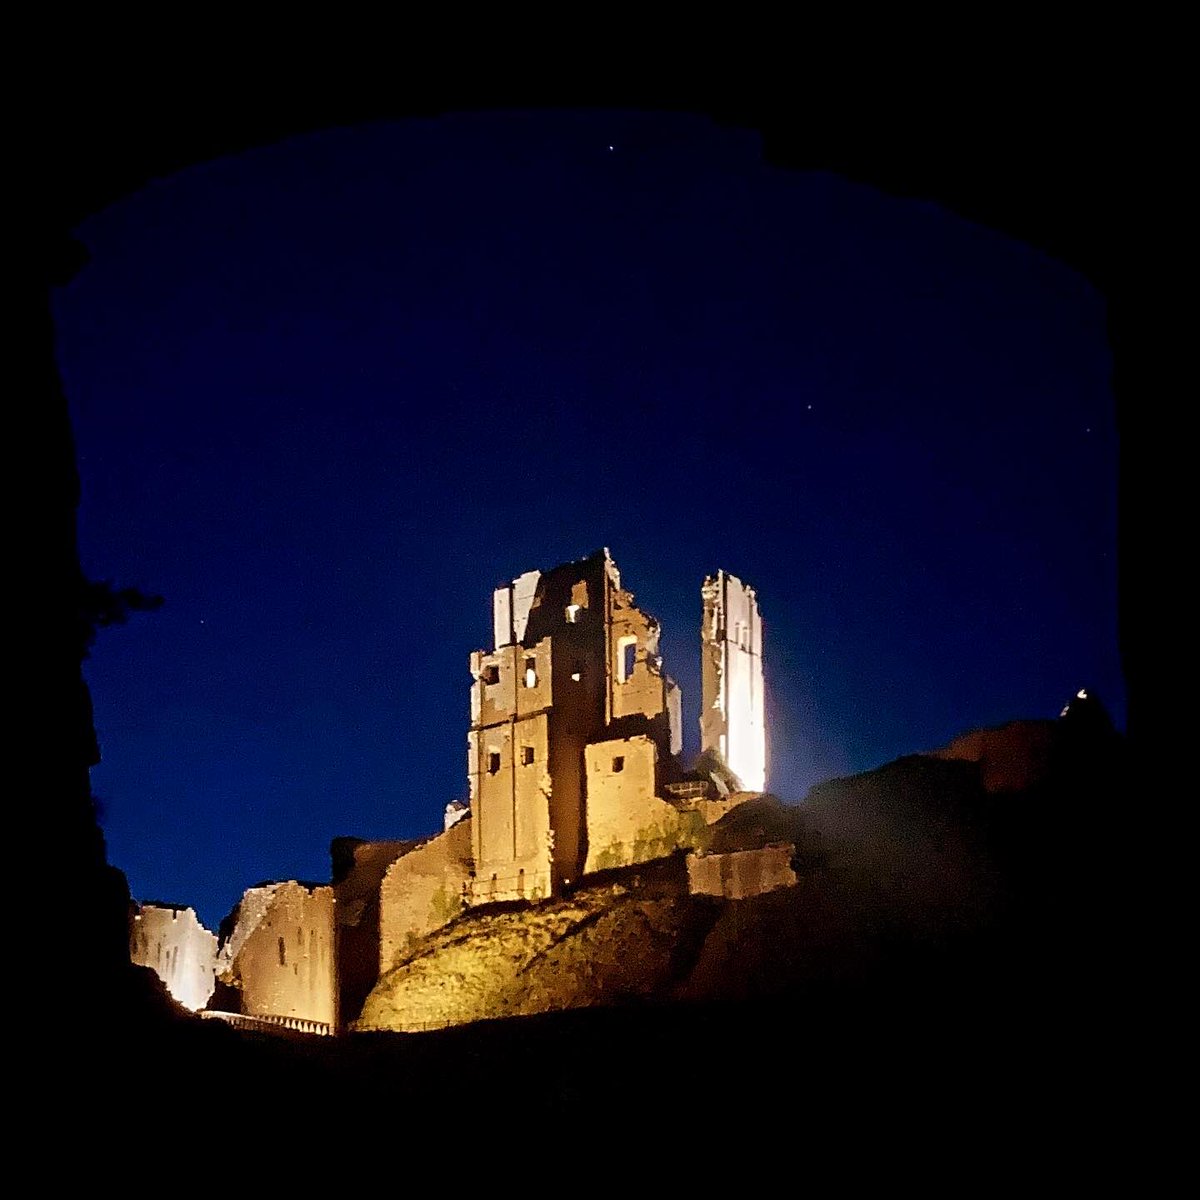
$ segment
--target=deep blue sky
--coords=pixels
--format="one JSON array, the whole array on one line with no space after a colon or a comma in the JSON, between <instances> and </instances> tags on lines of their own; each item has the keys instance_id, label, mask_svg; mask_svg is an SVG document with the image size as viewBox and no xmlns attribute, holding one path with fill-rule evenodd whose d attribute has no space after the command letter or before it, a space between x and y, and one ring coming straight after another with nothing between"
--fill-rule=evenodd
<instances>
[{"instance_id":1,"label":"deep blue sky","mask_svg":"<svg viewBox=\"0 0 1200 1200\"><path fill-rule=\"evenodd\" d=\"M772 790L799 801L813 782L942 744L962 730L1019 716L1053 716L1081 683L1094 687L1123 725L1124 696L1116 649L1116 441L1102 300L1080 276L1032 249L924 203L893 198L831 176L780 171L762 164L757 137L694 117L595 113L478 115L327 131L187 170L97 214L77 231L92 261L56 298L60 362L73 416L82 481L81 554L89 575L163 594L163 610L101 634L88 667L104 761L93 772L113 861L127 872L135 897L188 901L213 925L248 886L265 878L326 878L332 836L411 837L439 829L444 803L464 795L469 652L490 642L490 590L504 579L609 545L640 604L663 620L665 665L684 685L687 752L698 748L700 582L719 565L756 584L765 614Z\"/></svg>"}]
</instances>

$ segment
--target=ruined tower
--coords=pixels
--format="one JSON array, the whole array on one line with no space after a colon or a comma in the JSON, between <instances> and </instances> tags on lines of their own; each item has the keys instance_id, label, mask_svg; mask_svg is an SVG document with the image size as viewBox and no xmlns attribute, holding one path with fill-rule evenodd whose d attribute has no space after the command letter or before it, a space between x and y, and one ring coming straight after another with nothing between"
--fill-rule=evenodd
<instances>
[{"instance_id":1,"label":"ruined tower","mask_svg":"<svg viewBox=\"0 0 1200 1200\"><path fill-rule=\"evenodd\" d=\"M622 589L618 569L606 549L547 571L529 571L495 590L493 598L494 649L471 654L471 727L467 738L475 876L472 899L478 901L547 897L582 872L587 851L585 747L590 743L633 733L650 735L664 761L679 753L681 744L679 688L660 669L657 622L633 606L633 595Z\"/></svg>"},{"instance_id":2,"label":"ruined tower","mask_svg":"<svg viewBox=\"0 0 1200 1200\"><path fill-rule=\"evenodd\" d=\"M215 986L218 950L217 938L201 924L194 910L189 907L150 902L138 905L132 918L130 932L130 960L136 965L149 967L157 973L175 1000L192 1011L198 1011L208 1003Z\"/></svg>"},{"instance_id":3,"label":"ruined tower","mask_svg":"<svg viewBox=\"0 0 1200 1200\"><path fill-rule=\"evenodd\" d=\"M703 582L701 750L716 753L737 778L745 791L764 791L766 776L766 749L763 686L761 617L754 589L723 570Z\"/></svg>"}]
</instances>

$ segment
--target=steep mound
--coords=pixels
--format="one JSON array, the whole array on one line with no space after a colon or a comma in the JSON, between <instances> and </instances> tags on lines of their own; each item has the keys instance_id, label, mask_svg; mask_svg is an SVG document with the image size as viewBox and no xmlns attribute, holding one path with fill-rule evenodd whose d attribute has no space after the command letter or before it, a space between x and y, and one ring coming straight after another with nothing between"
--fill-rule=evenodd
<instances>
[{"instance_id":1,"label":"steep mound","mask_svg":"<svg viewBox=\"0 0 1200 1200\"><path fill-rule=\"evenodd\" d=\"M913 755L860 775L820 784L796 807L766 795L748 801L711 826L708 855L735 857L767 847L790 847L795 884L742 899L688 894L682 854L661 862L600 873L569 897L535 905L474 910L419 943L379 983L362 1013L361 1029L414 1029L571 1008L671 1001L797 1000L824 988L914 977L946 979L968 961L987 965L989 988L1009 974L990 949L1004 920L1009 953L1021 954L1047 916L1022 855L1014 854L1013 819L1027 813L1032 794L998 796L987 792L976 763ZM1057 793L1041 789L1035 798L1042 811L1055 809ZM1032 829L1024 817L1018 827L1029 841Z\"/></svg>"},{"instance_id":2,"label":"steep mound","mask_svg":"<svg viewBox=\"0 0 1200 1200\"><path fill-rule=\"evenodd\" d=\"M636 872L609 872L603 884L581 889L568 898L527 906L474 911L427 938L382 979L364 1006L358 1029L418 1029L510 1015L524 1015L575 1007L615 1004L667 994L687 971L714 917L716 908L705 898L688 897L679 886L665 887Z\"/></svg>"}]
</instances>

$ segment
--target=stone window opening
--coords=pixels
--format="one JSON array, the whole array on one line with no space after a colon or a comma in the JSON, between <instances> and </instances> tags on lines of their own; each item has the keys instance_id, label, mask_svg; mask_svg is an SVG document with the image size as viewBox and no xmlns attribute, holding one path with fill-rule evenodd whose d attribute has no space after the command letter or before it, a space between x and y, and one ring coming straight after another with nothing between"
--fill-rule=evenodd
<instances>
[{"instance_id":1,"label":"stone window opening","mask_svg":"<svg viewBox=\"0 0 1200 1200\"><path fill-rule=\"evenodd\" d=\"M499 665L491 664L484 667L482 673L482 678L484 683L489 686L497 684L500 679Z\"/></svg>"},{"instance_id":2,"label":"stone window opening","mask_svg":"<svg viewBox=\"0 0 1200 1200\"><path fill-rule=\"evenodd\" d=\"M534 747L526 745L521 747L521 761L522 765L532 765L534 761Z\"/></svg>"},{"instance_id":3,"label":"stone window opening","mask_svg":"<svg viewBox=\"0 0 1200 1200\"><path fill-rule=\"evenodd\" d=\"M524 661L524 687L530 689L537 687L536 658L532 657L526 657Z\"/></svg>"},{"instance_id":4,"label":"stone window opening","mask_svg":"<svg viewBox=\"0 0 1200 1200\"><path fill-rule=\"evenodd\" d=\"M637 637L622 637L618 644L618 681L623 683L628 681L633 675L636 663Z\"/></svg>"},{"instance_id":5,"label":"stone window opening","mask_svg":"<svg viewBox=\"0 0 1200 1200\"><path fill-rule=\"evenodd\" d=\"M501 756L498 750L490 750L488 754L488 774L495 775L499 773L501 765Z\"/></svg>"},{"instance_id":6,"label":"stone window opening","mask_svg":"<svg viewBox=\"0 0 1200 1200\"><path fill-rule=\"evenodd\" d=\"M286 967L286 948L285 939L281 936L277 939L278 945L279 966Z\"/></svg>"},{"instance_id":7,"label":"stone window opening","mask_svg":"<svg viewBox=\"0 0 1200 1200\"><path fill-rule=\"evenodd\" d=\"M612 769L613 773L619 773L623 771L625 763L625 759L624 756L615 756L612 761Z\"/></svg>"},{"instance_id":8,"label":"stone window opening","mask_svg":"<svg viewBox=\"0 0 1200 1200\"><path fill-rule=\"evenodd\" d=\"M573 603L566 606L565 613L566 622L571 624L578 623L580 619L581 605Z\"/></svg>"},{"instance_id":9,"label":"stone window opening","mask_svg":"<svg viewBox=\"0 0 1200 1200\"><path fill-rule=\"evenodd\" d=\"M525 892L525 873L524 868L520 868L518 874L518 891L519 895L524 896Z\"/></svg>"},{"instance_id":10,"label":"stone window opening","mask_svg":"<svg viewBox=\"0 0 1200 1200\"><path fill-rule=\"evenodd\" d=\"M572 668L571 679L575 682L580 682L582 678L582 665L579 663L575 663Z\"/></svg>"}]
</instances>

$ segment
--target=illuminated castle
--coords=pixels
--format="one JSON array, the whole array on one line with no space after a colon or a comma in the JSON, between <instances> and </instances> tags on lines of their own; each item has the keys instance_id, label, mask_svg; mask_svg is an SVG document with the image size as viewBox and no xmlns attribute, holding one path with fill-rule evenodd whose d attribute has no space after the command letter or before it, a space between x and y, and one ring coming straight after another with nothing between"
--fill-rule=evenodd
<instances>
[{"instance_id":1,"label":"illuminated castle","mask_svg":"<svg viewBox=\"0 0 1200 1200\"><path fill-rule=\"evenodd\" d=\"M637 607L607 550L545 572L531 571L496 589L493 598L494 649L472 653L471 728L468 737L470 807L473 819L473 902L550 896L593 865L600 852L629 857L611 844L614 819L633 793L642 801L671 797L670 785L682 782L681 689L661 668L658 622ZM722 571L704 584L702 750L726 767L720 787L761 791L765 782L765 734L762 711L761 619L753 591Z\"/></svg>"},{"instance_id":2,"label":"illuminated castle","mask_svg":"<svg viewBox=\"0 0 1200 1200\"><path fill-rule=\"evenodd\" d=\"M589 873L659 859L703 844L706 827L766 786L766 756L761 617L754 589L722 570L703 583L701 756L691 771L681 762L681 689L662 669L657 620L637 607L607 549L546 571L529 571L493 591L493 646L470 654L469 803L448 805L444 831L421 842L335 841L334 879L330 884L281 883L250 889L228 921L211 969L221 985L208 1005L249 1019L329 1033L353 1021L374 984L411 945L471 906L552 898ZM131 939L134 962L155 967L136 938ZM198 990L193 979L181 1001L194 1008Z\"/></svg>"}]
</instances>

